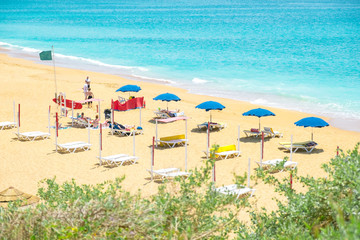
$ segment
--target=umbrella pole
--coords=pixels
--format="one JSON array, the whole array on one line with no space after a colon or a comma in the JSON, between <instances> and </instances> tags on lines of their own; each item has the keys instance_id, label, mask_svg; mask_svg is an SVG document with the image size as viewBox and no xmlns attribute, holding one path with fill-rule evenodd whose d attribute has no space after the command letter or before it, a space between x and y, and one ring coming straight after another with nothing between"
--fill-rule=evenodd
<instances>
[{"instance_id":1,"label":"umbrella pole","mask_svg":"<svg viewBox=\"0 0 360 240\"><path fill-rule=\"evenodd\" d=\"M311 139L313 142L313 127L312 129Z\"/></svg>"},{"instance_id":2,"label":"umbrella pole","mask_svg":"<svg viewBox=\"0 0 360 240\"><path fill-rule=\"evenodd\" d=\"M261 138L260 143L260 170L262 167L262 141L263 141Z\"/></svg>"},{"instance_id":3,"label":"umbrella pole","mask_svg":"<svg viewBox=\"0 0 360 240\"><path fill-rule=\"evenodd\" d=\"M209 127L210 129L210 122L208 122L207 131L207 159L209 157L209 153L210 139L210 132Z\"/></svg>"},{"instance_id":4,"label":"umbrella pole","mask_svg":"<svg viewBox=\"0 0 360 240\"><path fill-rule=\"evenodd\" d=\"M259 118L259 131L261 131L261 130L260 117Z\"/></svg>"},{"instance_id":5,"label":"umbrella pole","mask_svg":"<svg viewBox=\"0 0 360 240\"><path fill-rule=\"evenodd\" d=\"M264 132L262 132L261 148L261 161L260 162L262 166L262 162L264 157Z\"/></svg>"}]
</instances>

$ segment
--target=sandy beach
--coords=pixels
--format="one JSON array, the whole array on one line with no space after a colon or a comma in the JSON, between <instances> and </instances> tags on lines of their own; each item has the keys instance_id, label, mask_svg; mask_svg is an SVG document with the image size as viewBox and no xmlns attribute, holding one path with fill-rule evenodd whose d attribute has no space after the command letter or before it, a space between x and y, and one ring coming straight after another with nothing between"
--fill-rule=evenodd
<instances>
[{"instance_id":1,"label":"sandy beach","mask_svg":"<svg viewBox=\"0 0 360 240\"><path fill-rule=\"evenodd\" d=\"M258 118L241 116L243 112L261 106L229 99L190 94L186 90L164 85L130 80L107 74L56 67L57 88L59 92L65 92L68 99L78 101L84 98L82 88L86 75L91 77L91 87L95 97L105 100L101 103L101 117L104 122L103 110L110 107L111 99L117 100L118 95L128 97L127 93L116 94L115 90L126 84L138 84L143 90L132 95L145 97L146 108L141 111L144 134L136 136L136 154L139 158L137 164L111 168L98 165L99 145L99 130L90 130L91 151L66 154L55 153L54 129L51 129L51 139L31 142L19 141L14 133L16 129L1 130L0 135L1 162L0 173L0 191L12 186L31 194L36 194L39 180L56 177L58 183L74 179L80 184L95 184L126 175L123 188L135 194L140 188L144 198L156 192L160 183L150 182L150 174L145 170L150 168L152 139L155 134L154 113L159 107L165 108L167 103L151 100L157 95L167 92L173 93L183 99L179 102L169 102L169 109L180 109L190 118L187 124L189 144L187 150L189 170L202 166L205 160L203 150L206 150L207 138L205 131L198 131L197 124L209 121L209 113L194 107L205 101L217 101L226 106L225 110L212 112L213 121L226 123L227 127L220 131L211 132L211 144L227 145L236 143L239 124L241 129L240 157L218 160L216 164L216 186L233 184L233 173L244 175L247 170L248 158L251 158L252 172L260 158L260 139L246 138L243 130L258 127ZM0 58L1 85L0 94L1 109L0 114L0 121L13 121L13 101L21 106L21 125L20 132L35 131L47 132L49 104L51 108L51 125L54 125L55 112L60 110L52 100L55 91L54 74L51 66L40 65L26 60L13 58L1 53ZM316 177L325 176L320 166L336 154L337 146L345 150L352 149L360 139L360 133L343 130L331 126L314 130L314 140L319 144L313 152L298 151L293 156L293 161L298 162L298 173L303 176L308 175ZM312 129L294 126L294 122L304 117L313 116L305 113L280 109L265 107L275 113L274 117L261 118L261 124L283 133L283 138L273 138L265 140L264 160L287 157L289 153L278 148L281 141L289 141L292 134L294 141L304 141L310 139ZM174 167L185 169L185 147L155 149L155 169ZM133 154L133 137L112 136L106 128L103 135L103 156L122 153ZM255 197L250 200L256 202L257 207L265 207L270 210L277 206L272 198L276 195L271 187L252 181L251 185L256 189ZM70 128L59 130L58 142L87 141L89 132L85 129ZM185 125L184 121L158 125L159 137L185 133ZM139 109L123 112L115 112L115 122L139 126ZM75 113L84 112L87 117L96 118L96 103L91 110L86 106ZM59 122L64 126L71 124L69 118L62 117ZM289 177L286 171L275 175L279 177ZM295 189L301 187L295 182Z\"/></svg>"}]
</instances>

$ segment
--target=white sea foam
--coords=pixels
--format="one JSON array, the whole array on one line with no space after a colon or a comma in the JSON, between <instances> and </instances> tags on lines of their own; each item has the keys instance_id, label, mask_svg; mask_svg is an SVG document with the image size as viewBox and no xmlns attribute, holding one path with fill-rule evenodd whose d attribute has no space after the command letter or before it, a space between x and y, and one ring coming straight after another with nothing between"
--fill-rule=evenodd
<instances>
[{"instance_id":1,"label":"white sea foam","mask_svg":"<svg viewBox=\"0 0 360 240\"><path fill-rule=\"evenodd\" d=\"M155 78L143 76L137 75L132 75L133 77L144 80L149 81L153 81L161 83L174 84L176 84L176 82L172 80L159 78Z\"/></svg>"},{"instance_id":2,"label":"white sea foam","mask_svg":"<svg viewBox=\"0 0 360 240\"><path fill-rule=\"evenodd\" d=\"M67 55L62 54L58 53L55 52L55 57L56 61L64 62L67 63L66 59L67 60L71 60L75 62L88 64L103 67L114 69L127 70L132 71L130 70L145 72L149 71L149 69L142 67L117 65L104 63L100 61L82 57ZM4 42L0 42L0 46L11 50L17 50L25 53L36 54L37 54L44 50L35 49L35 48L24 47L17 45L11 44ZM64 60L66 61L61 61Z\"/></svg>"},{"instance_id":3,"label":"white sea foam","mask_svg":"<svg viewBox=\"0 0 360 240\"><path fill-rule=\"evenodd\" d=\"M194 84L203 84L208 82L210 81L198 78L193 78L192 81Z\"/></svg>"},{"instance_id":4,"label":"white sea foam","mask_svg":"<svg viewBox=\"0 0 360 240\"><path fill-rule=\"evenodd\" d=\"M24 47L17 45L11 44L4 42L0 42L0 46L3 47L11 49L15 49L30 53L37 53L41 51L39 50L34 48Z\"/></svg>"}]
</instances>

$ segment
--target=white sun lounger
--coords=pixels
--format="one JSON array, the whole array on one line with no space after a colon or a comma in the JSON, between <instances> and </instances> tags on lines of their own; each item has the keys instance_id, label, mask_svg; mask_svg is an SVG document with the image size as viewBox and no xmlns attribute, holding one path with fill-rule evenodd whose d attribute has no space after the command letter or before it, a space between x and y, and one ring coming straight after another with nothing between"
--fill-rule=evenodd
<instances>
[{"instance_id":1,"label":"white sun lounger","mask_svg":"<svg viewBox=\"0 0 360 240\"><path fill-rule=\"evenodd\" d=\"M293 152L294 154L297 150L302 149L309 153L311 153L315 148L318 144L316 142L312 141L306 141L304 142L294 142L292 145ZM289 142L281 142L279 143L282 149L283 148L284 148L290 151L291 147L291 143Z\"/></svg>"},{"instance_id":2,"label":"white sun lounger","mask_svg":"<svg viewBox=\"0 0 360 240\"><path fill-rule=\"evenodd\" d=\"M246 135L246 137L258 137L262 135L262 132L261 131L257 132L254 132L250 130L243 130L243 131ZM270 134L264 131L264 137L272 136Z\"/></svg>"},{"instance_id":3,"label":"white sun lounger","mask_svg":"<svg viewBox=\"0 0 360 240\"><path fill-rule=\"evenodd\" d=\"M209 122L205 122L201 124L199 124L196 126L200 129L206 129L208 128L208 124L209 126L210 130L217 129L222 130L220 129L224 129L227 125L224 123L216 123L212 122L209 124L207 123Z\"/></svg>"},{"instance_id":4,"label":"white sun lounger","mask_svg":"<svg viewBox=\"0 0 360 240\"><path fill-rule=\"evenodd\" d=\"M15 122L11 122L8 121L4 122L0 122L0 130L6 129L8 128L12 128L16 127L17 123Z\"/></svg>"},{"instance_id":5,"label":"white sun lounger","mask_svg":"<svg viewBox=\"0 0 360 240\"><path fill-rule=\"evenodd\" d=\"M179 176L186 177L190 176L191 173L187 172L180 171L180 169L178 168L165 168L167 169L152 170L154 171L148 170L147 170L150 174L152 173L154 178L159 178L163 180L165 179L169 179L174 178Z\"/></svg>"},{"instance_id":6,"label":"white sun lounger","mask_svg":"<svg viewBox=\"0 0 360 240\"><path fill-rule=\"evenodd\" d=\"M282 159L275 159L271 160L263 161L262 163L258 162L256 162L258 165L264 167L262 168L266 168L274 166L274 167L281 162L283 162L284 160ZM298 163L297 162L289 161L285 161L284 166L283 165L284 169L280 171L282 171L286 168L296 169Z\"/></svg>"},{"instance_id":7,"label":"white sun lounger","mask_svg":"<svg viewBox=\"0 0 360 240\"><path fill-rule=\"evenodd\" d=\"M125 154L116 154L118 155L114 155L103 157L100 158L105 161L108 165L112 165L121 166L126 163L135 164L138 157L134 156L132 156Z\"/></svg>"},{"instance_id":8,"label":"white sun lounger","mask_svg":"<svg viewBox=\"0 0 360 240\"><path fill-rule=\"evenodd\" d=\"M278 131L274 131L272 128L268 127L264 127L264 133L265 133L269 134L272 138L279 137L279 138L283 137L283 134L282 133Z\"/></svg>"},{"instance_id":9,"label":"white sun lounger","mask_svg":"<svg viewBox=\"0 0 360 240\"><path fill-rule=\"evenodd\" d=\"M19 133L15 132L15 133L18 137L19 140L23 140L34 141L36 139L46 139L50 137L50 134L48 133L38 131L34 131L32 132L27 132Z\"/></svg>"},{"instance_id":10,"label":"white sun lounger","mask_svg":"<svg viewBox=\"0 0 360 240\"><path fill-rule=\"evenodd\" d=\"M216 191L223 194L232 195L236 195L236 198L239 198L240 196L250 194L250 197L252 197L254 192L255 192L255 189L253 189L246 187L239 188L236 183L231 185L225 186L217 188L214 190Z\"/></svg>"},{"instance_id":11,"label":"white sun lounger","mask_svg":"<svg viewBox=\"0 0 360 240\"><path fill-rule=\"evenodd\" d=\"M74 153L77 150L83 150L85 151L90 149L91 145L91 144L84 142L79 141L77 142L73 142L61 144L57 144L57 145L60 149L58 150L72 153L70 152Z\"/></svg>"}]
</instances>

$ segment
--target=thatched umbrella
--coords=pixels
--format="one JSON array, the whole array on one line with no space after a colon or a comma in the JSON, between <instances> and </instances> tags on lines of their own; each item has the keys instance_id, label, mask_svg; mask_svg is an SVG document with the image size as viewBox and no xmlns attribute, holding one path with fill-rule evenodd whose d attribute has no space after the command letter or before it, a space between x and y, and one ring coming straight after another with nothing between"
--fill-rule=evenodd
<instances>
[{"instance_id":1,"label":"thatched umbrella","mask_svg":"<svg viewBox=\"0 0 360 240\"><path fill-rule=\"evenodd\" d=\"M2 207L7 208L9 202L13 202L19 200L20 200L20 206L24 206L32 204L37 202L41 199L39 197L31 195L31 194L24 193L13 187L10 187L5 190L1 192L0 193L0 207Z\"/></svg>"}]
</instances>

